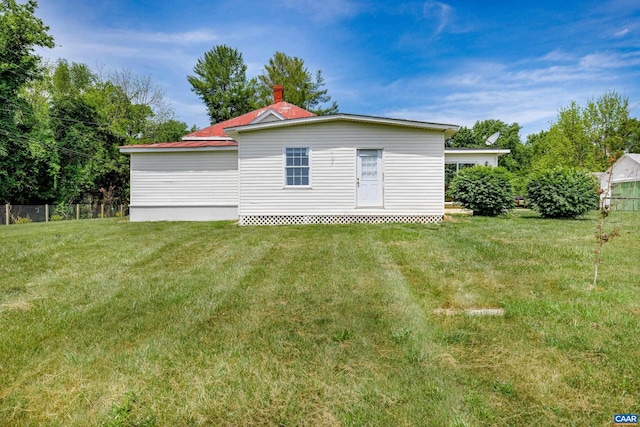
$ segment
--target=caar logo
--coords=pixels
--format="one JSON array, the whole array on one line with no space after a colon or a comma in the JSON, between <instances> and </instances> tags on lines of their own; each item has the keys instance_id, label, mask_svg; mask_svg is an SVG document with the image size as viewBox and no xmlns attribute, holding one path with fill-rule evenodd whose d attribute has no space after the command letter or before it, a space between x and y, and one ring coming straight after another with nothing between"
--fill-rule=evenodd
<instances>
[{"instance_id":1,"label":"caar logo","mask_svg":"<svg viewBox=\"0 0 640 427\"><path fill-rule=\"evenodd\" d=\"M638 424L638 414L615 414L614 417L614 425L619 426L637 426Z\"/></svg>"}]
</instances>

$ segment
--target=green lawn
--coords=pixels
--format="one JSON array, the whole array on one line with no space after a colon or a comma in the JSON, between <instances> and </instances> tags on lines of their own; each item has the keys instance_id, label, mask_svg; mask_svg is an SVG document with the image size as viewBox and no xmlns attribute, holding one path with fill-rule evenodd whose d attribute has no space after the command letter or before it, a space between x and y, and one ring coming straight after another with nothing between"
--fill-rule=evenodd
<instances>
[{"instance_id":1,"label":"green lawn","mask_svg":"<svg viewBox=\"0 0 640 427\"><path fill-rule=\"evenodd\" d=\"M0 226L0 425L15 426L329 425L368 426L423 425L444 426L507 425L612 425L613 414L640 412L640 214L616 212L607 221L620 227L621 236L605 244L598 286L592 289L596 215L577 221L545 220L524 209L504 218L456 217L439 225L391 225L239 227L231 223L131 223L120 220L92 220ZM468 316L463 309L502 308L505 316Z\"/></svg>"}]
</instances>

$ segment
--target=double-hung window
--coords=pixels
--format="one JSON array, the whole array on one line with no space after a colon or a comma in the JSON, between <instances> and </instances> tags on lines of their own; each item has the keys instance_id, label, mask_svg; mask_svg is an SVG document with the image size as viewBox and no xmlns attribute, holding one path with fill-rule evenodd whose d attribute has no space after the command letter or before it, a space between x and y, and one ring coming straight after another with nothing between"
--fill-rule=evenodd
<instances>
[{"instance_id":1,"label":"double-hung window","mask_svg":"<svg viewBox=\"0 0 640 427\"><path fill-rule=\"evenodd\" d=\"M286 186L310 186L310 167L309 154L310 150L307 148L285 148L285 180Z\"/></svg>"}]
</instances>

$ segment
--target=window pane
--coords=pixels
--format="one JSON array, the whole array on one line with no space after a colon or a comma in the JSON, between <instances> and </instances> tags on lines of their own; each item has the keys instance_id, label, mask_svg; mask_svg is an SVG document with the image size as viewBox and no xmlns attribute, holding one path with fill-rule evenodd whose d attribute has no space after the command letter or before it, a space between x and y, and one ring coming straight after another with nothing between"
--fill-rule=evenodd
<instances>
[{"instance_id":1,"label":"window pane","mask_svg":"<svg viewBox=\"0 0 640 427\"><path fill-rule=\"evenodd\" d=\"M285 148L285 167L286 185L297 186L309 186L309 160L308 149L295 147L296 148Z\"/></svg>"},{"instance_id":2,"label":"window pane","mask_svg":"<svg viewBox=\"0 0 640 427\"><path fill-rule=\"evenodd\" d=\"M373 180L377 179L377 157L366 157L362 156L361 159L361 177L364 179L368 179Z\"/></svg>"}]
</instances>

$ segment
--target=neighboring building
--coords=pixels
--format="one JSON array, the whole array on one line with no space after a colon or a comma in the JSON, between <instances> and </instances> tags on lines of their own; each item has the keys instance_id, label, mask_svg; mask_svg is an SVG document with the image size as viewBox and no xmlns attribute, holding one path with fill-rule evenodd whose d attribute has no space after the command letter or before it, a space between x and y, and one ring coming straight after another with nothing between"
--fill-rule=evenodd
<instances>
[{"instance_id":1,"label":"neighboring building","mask_svg":"<svg viewBox=\"0 0 640 427\"><path fill-rule=\"evenodd\" d=\"M498 167L498 157L510 153L510 149L484 148L445 148L445 165L453 170L457 171L465 167L480 165Z\"/></svg>"},{"instance_id":2,"label":"neighboring building","mask_svg":"<svg viewBox=\"0 0 640 427\"><path fill-rule=\"evenodd\" d=\"M241 225L316 223L388 222L439 222L444 214L444 167L450 152L444 149L445 139L456 133L459 127L453 125L344 114L317 116L282 100L282 88L275 86L273 105L187 135L179 142L120 147L121 152L131 154L130 221L238 219ZM455 162L497 165L497 157L505 150L456 150L452 155Z\"/></svg>"},{"instance_id":3,"label":"neighboring building","mask_svg":"<svg viewBox=\"0 0 640 427\"><path fill-rule=\"evenodd\" d=\"M615 162L613 166L603 173L598 174L598 178L602 192L601 197L606 206L610 206L614 210L640 211L640 154L629 153L624 155Z\"/></svg>"},{"instance_id":4,"label":"neighboring building","mask_svg":"<svg viewBox=\"0 0 640 427\"><path fill-rule=\"evenodd\" d=\"M510 153L510 149L484 148L445 148L445 186L447 187L451 180L460 169L480 165L498 167L498 157Z\"/></svg>"}]
</instances>

